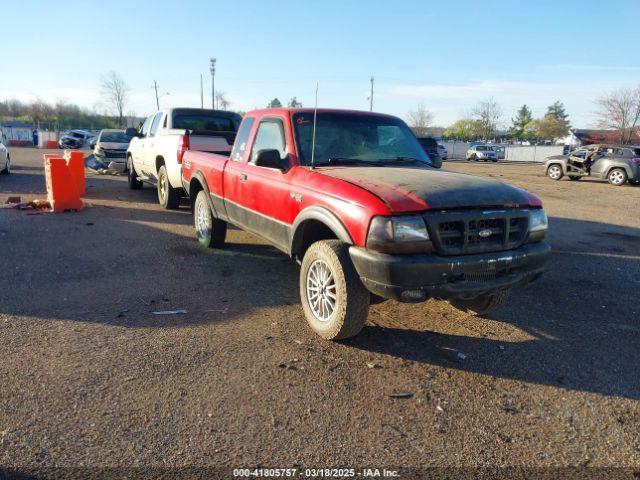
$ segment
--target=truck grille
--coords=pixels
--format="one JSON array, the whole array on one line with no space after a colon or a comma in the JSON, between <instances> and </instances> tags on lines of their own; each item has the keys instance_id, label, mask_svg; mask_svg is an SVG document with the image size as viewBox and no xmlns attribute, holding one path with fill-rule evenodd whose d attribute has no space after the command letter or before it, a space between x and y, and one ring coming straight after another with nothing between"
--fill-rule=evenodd
<instances>
[{"instance_id":1,"label":"truck grille","mask_svg":"<svg viewBox=\"0 0 640 480\"><path fill-rule=\"evenodd\" d=\"M426 214L425 218L436 252L442 255L453 255L470 254L508 250L519 247L526 238L528 227L528 210L501 210L499 211L464 211L438 212Z\"/></svg>"}]
</instances>

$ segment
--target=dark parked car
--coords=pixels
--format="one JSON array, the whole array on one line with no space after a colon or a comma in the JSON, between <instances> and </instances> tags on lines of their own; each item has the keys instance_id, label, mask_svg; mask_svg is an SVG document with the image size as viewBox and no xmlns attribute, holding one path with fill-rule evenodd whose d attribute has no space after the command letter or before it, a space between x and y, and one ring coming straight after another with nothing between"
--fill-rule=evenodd
<instances>
[{"instance_id":1,"label":"dark parked car","mask_svg":"<svg viewBox=\"0 0 640 480\"><path fill-rule=\"evenodd\" d=\"M442 164L442 159L440 156L438 149L438 144L435 139L428 137L419 137L418 140L423 149L427 154L434 164L438 169Z\"/></svg>"}]
</instances>

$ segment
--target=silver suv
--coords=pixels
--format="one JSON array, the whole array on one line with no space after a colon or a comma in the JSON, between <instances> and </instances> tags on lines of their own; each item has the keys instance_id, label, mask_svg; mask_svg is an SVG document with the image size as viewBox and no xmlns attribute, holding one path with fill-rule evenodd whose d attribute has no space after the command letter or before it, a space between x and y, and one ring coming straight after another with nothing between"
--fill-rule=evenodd
<instances>
[{"instance_id":1,"label":"silver suv","mask_svg":"<svg viewBox=\"0 0 640 480\"><path fill-rule=\"evenodd\" d=\"M579 180L583 177L589 176L608 180L611 185L620 186L628 183L634 185L640 184L640 146L626 146L594 144L576 150L567 155L559 155L547 157L545 164L545 171L548 177L554 180L559 180L565 175L571 180Z\"/></svg>"},{"instance_id":2,"label":"silver suv","mask_svg":"<svg viewBox=\"0 0 640 480\"><path fill-rule=\"evenodd\" d=\"M496 152L492 146L486 145L473 145L466 153L466 158L468 162L472 160L477 161L482 160L486 162L490 160L497 163L498 158Z\"/></svg>"}]
</instances>

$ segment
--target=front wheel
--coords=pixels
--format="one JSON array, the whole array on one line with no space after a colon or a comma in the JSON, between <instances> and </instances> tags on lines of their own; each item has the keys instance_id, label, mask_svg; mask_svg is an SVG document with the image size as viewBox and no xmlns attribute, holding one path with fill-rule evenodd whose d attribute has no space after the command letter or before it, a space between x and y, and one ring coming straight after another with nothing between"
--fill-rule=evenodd
<instances>
[{"instance_id":1,"label":"front wheel","mask_svg":"<svg viewBox=\"0 0 640 480\"><path fill-rule=\"evenodd\" d=\"M129 187L133 190L137 190L142 189L143 185L142 181L138 180L137 173L133 165L132 157L130 155L127 159L128 181Z\"/></svg>"},{"instance_id":2,"label":"front wheel","mask_svg":"<svg viewBox=\"0 0 640 480\"><path fill-rule=\"evenodd\" d=\"M563 172L561 166L557 164L553 164L548 167L547 172L547 176L552 179L555 180L560 180L563 176Z\"/></svg>"},{"instance_id":3,"label":"front wheel","mask_svg":"<svg viewBox=\"0 0 640 480\"><path fill-rule=\"evenodd\" d=\"M367 318L370 302L370 295L362 283L351 261L348 250L348 245L338 240L322 240L311 245L304 256L301 268L299 285L301 300L306 319L313 330L324 339L335 340L350 338L358 334L363 327Z\"/></svg>"},{"instance_id":4,"label":"front wheel","mask_svg":"<svg viewBox=\"0 0 640 480\"><path fill-rule=\"evenodd\" d=\"M615 186L619 186L624 185L627 181L627 175L624 169L618 168L614 168L616 169L611 170L608 175L608 179L609 183Z\"/></svg>"},{"instance_id":5,"label":"front wheel","mask_svg":"<svg viewBox=\"0 0 640 480\"><path fill-rule=\"evenodd\" d=\"M5 167L0 173L6 174L10 174L11 173L10 158L8 154L7 154Z\"/></svg>"},{"instance_id":6,"label":"front wheel","mask_svg":"<svg viewBox=\"0 0 640 480\"><path fill-rule=\"evenodd\" d=\"M180 201L180 190L171 187L165 165L162 165L158 171L157 186L158 201L161 206L166 209L175 209L179 207Z\"/></svg>"},{"instance_id":7,"label":"front wheel","mask_svg":"<svg viewBox=\"0 0 640 480\"><path fill-rule=\"evenodd\" d=\"M199 243L205 247L210 248L219 248L224 245L227 231L227 223L214 217L205 190L198 191L194 205L194 224L196 232L196 236Z\"/></svg>"},{"instance_id":8,"label":"front wheel","mask_svg":"<svg viewBox=\"0 0 640 480\"><path fill-rule=\"evenodd\" d=\"M505 289L487 293L468 299L454 299L449 302L456 308L463 311L467 311L479 315L483 315L496 310L503 306L507 301L510 291L509 289Z\"/></svg>"}]
</instances>

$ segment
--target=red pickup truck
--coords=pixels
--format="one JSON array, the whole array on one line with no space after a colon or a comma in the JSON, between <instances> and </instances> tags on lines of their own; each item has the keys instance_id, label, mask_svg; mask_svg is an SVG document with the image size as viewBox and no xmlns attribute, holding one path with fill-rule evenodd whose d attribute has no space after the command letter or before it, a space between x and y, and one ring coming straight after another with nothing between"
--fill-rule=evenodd
<instances>
[{"instance_id":1,"label":"red pickup truck","mask_svg":"<svg viewBox=\"0 0 640 480\"><path fill-rule=\"evenodd\" d=\"M182 184L192 200L197 241L208 247L220 247L224 244L228 222L260 236L302 264L299 283L301 302L309 325L325 339L342 339L356 335L365 324L370 304L387 299L416 303L432 298L449 300L455 307L483 314L503 304L511 287L532 282L542 274L551 247L544 241L548 222L540 200L524 190L486 178L444 171L435 168L406 123L396 117L368 112L282 108L249 112L242 120L230 157L188 150L183 157Z\"/></svg>"}]
</instances>

